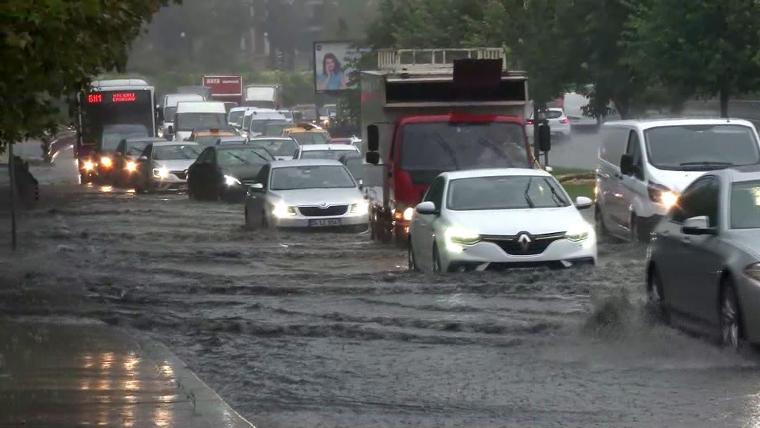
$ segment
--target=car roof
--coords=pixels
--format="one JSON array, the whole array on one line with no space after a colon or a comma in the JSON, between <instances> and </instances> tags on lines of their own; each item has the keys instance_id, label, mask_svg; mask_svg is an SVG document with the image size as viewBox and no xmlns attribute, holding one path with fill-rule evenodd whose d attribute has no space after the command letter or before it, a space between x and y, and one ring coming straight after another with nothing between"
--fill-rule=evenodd
<instances>
[{"instance_id":1,"label":"car roof","mask_svg":"<svg viewBox=\"0 0 760 428\"><path fill-rule=\"evenodd\" d=\"M655 119L625 120L621 121L612 121L604 123L603 127L608 127L623 126L643 130L660 127L673 126L704 125L724 125L728 124L752 127L754 128L753 124L747 120L731 118L657 118Z\"/></svg>"},{"instance_id":2,"label":"car roof","mask_svg":"<svg viewBox=\"0 0 760 428\"><path fill-rule=\"evenodd\" d=\"M288 141L295 141L294 139L290 137L274 136L258 136L260 137L255 137L250 139L250 142L263 141L279 140Z\"/></svg>"},{"instance_id":3,"label":"car roof","mask_svg":"<svg viewBox=\"0 0 760 428\"><path fill-rule=\"evenodd\" d=\"M225 135L223 136L219 136L219 139L222 141L247 141L243 137L235 135Z\"/></svg>"},{"instance_id":4,"label":"car roof","mask_svg":"<svg viewBox=\"0 0 760 428\"><path fill-rule=\"evenodd\" d=\"M163 142L157 142L153 143L154 148L155 147L159 147L178 146L199 146L199 145L193 142L185 141L181 142L173 141L165 141Z\"/></svg>"},{"instance_id":5,"label":"car roof","mask_svg":"<svg viewBox=\"0 0 760 428\"><path fill-rule=\"evenodd\" d=\"M226 114L227 112L223 102L209 101L180 101L177 105L178 113L222 113Z\"/></svg>"},{"instance_id":6,"label":"car roof","mask_svg":"<svg viewBox=\"0 0 760 428\"><path fill-rule=\"evenodd\" d=\"M305 145L301 147L300 151L355 151L359 151L355 146L347 144L315 144L311 145Z\"/></svg>"},{"instance_id":7,"label":"car roof","mask_svg":"<svg viewBox=\"0 0 760 428\"><path fill-rule=\"evenodd\" d=\"M151 143L168 142L166 139L157 137L140 137L136 138L128 138L124 140L128 143L144 142Z\"/></svg>"},{"instance_id":8,"label":"car roof","mask_svg":"<svg viewBox=\"0 0 760 428\"><path fill-rule=\"evenodd\" d=\"M302 166L344 166L342 163L336 160L314 159L301 159L299 160L287 160L275 161L271 162L272 168L293 167Z\"/></svg>"},{"instance_id":9,"label":"car roof","mask_svg":"<svg viewBox=\"0 0 760 428\"><path fill-rule=\"evenodd\" d=\"M503 176L525 176L548 177L552 176L548 172L539 169L519 168L500 168L496 169L484 169L466 170L446 172L441 175L449 179L471 178Z\"/></svg>"}]
</instances>

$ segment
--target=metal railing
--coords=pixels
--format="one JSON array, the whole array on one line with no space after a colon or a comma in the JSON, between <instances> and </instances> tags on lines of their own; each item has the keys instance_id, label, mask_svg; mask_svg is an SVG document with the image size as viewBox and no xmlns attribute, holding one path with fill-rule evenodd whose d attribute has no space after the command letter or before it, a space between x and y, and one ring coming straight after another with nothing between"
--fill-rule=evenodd
<instances>
[{"instance_id":1,"label":"metal railing","mask_svg":"<svg viewBox=\"0 0 760 428\"><path fill-rule=\"evenodd\" d=\"M442 69L451 69L455 60L462 59L502 59L502 70L508 70L516 65L509 61L506 51L502 48L462 48L450 49L445 48L441 49L383 49L378 51L378 68L382 70L395 71L418 71Z\"/></svg>"}]
</instances>

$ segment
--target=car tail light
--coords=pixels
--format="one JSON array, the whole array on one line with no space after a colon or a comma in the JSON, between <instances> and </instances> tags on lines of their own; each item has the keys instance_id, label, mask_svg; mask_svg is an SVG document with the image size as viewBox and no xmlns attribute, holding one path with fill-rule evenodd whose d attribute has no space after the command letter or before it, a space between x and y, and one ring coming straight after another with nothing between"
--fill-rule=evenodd
<instances>
[{"instance_id":1,"label":"car tail light","mask_svg":"<svg viewBox=\"0 0 760 428\"><path fill-rule=\"evenodd\" d=\"M532 126L534 125L534 121L532 119L528 119L526 122L527 127L528 126Z\"/></svg>"},{"instance_id":2,"label":"car tail light","mask_svg":"<svg viewBox=\"0 0 760 428\"><path fill-rule=\"evenodd\" d=\"M564 118L560 120L560 123L563 124L568 124L569 122L570 121L566 118Z\"/></svg>"}]
</instances>

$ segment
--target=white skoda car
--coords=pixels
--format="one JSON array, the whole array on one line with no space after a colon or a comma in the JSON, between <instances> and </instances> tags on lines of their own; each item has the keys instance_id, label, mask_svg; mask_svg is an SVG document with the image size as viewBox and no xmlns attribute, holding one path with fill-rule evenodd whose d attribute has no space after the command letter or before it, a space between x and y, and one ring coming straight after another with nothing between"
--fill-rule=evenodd
<instances>
[{"instance_id":1,"label":"white skoda car","mask_svg":"<svg viewBox=\"0 0 760 428\"><path fill-rule=\"evenodd\" d=\"M591 198L579 197L574 204L557 180L545 171L529 169L491 169L442 173L434 180L421 203L417 205L410 229L409 254L409 269L442 272L479 270L542 265L569 267L576 264L596 264L597 246L594 228L582 218L578 210L592 207Z\"/></svg>"}]
</instances>

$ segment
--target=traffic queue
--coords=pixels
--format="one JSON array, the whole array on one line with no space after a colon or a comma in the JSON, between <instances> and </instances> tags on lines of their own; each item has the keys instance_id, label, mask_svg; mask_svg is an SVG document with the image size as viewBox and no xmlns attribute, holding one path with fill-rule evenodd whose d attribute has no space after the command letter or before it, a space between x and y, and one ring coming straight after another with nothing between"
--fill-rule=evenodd
<instances>
[{"instance_id":1,"label":"traffic queue","mask_svg":"<svg viewBox=\"0 0 760 428\"><path fill-rule=\"evenodd\" d=\"M551 149L551 111L535 123L537 132L533 147L526 133L527 76L491 65L481 70L468 63L466 72L427 63L403 62L390 51L378 56L378 71L362 72L362 138L337 140L314 122L297 122L279 109L240 106L227 111L221 102L178 101L172 123L160 141L151 135L138 136L139 125L104 124L97 159L88 158L103 178L147 192L186 186L190 199L242 201L245 225L250 229L287 227L367 229L372 240L393 241L407 249L409 269L437 272L462 272L538 266L564 268L598 263L598 240L627 240L650 244L647 289L651 305L663 318L682 313L718 328L724 344L737 347L741 339L760 340L760 335L745 323L759 323L752 314L760 285L760 238L756 234L760 210L760 138L752 122L734 119L670 119L606 122L599 130L602 140L596 171L595 201L583 196L573 199L539 161L537 154ZM470 58L501 58L501 49L473 49ZM691 299L691 284L703 284L699 299ZM580 211L593 209L593 215L583 216Z\"/></svg>"}]
</instances>

